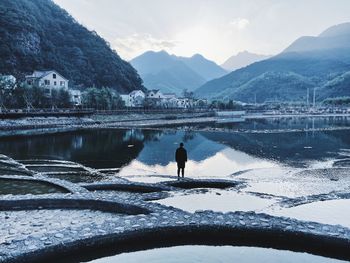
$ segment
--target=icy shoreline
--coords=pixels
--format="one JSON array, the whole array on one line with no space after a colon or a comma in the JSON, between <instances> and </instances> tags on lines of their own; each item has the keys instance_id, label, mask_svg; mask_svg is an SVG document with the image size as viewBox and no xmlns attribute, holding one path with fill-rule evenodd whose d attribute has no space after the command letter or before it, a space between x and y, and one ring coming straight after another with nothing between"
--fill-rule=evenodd
<instances>
[{"instance_id":1,"label":"icy shoreline","mask_svg":"<svg viewBox=\"0 0 350 263\"><path fill-rule=\"evenodd\" d=\"M133 114L133 113L121 115L95 115L90 118L66 117L55 118L51 117L47 118L42 117L32 118L27 118L15 120L0 120L0 137L17 136L26 136L44 134L48 134L88 129L128 129L132 128L149 129L181 129L195 131L228 132L249 133L269 133L292 132L319 131L344 130L350 129L350 127L326 127L320 128L298 129L268 130L256 130L235 129L215 127L191 127L195 124L206 124L215 123L223 119L213 116L212 112L207 113L192 113L170 114ZM245 116L241 121L252 119L292 118L312 118L335 117L348 117L348 114L332 114L314 115L310 114L304 115L272 115L250 114ZM228 118L227 122L230 123Z\"/></svg>"},{"instance_id":2,"label":"icy shoreline","mask_svg":"<svg viewBox=\"0 0 350 263\"><path fill-rule=\"evenodd\" d=\"M53 117L46 118L42 117L17 119L18 120L0 120L0 137L17 136L24 136L55 133L79 130L84 129L108 128L113 127L121 128L128 127L147 127L155 125L163 125L171 123L176 124L182 124L196 122L203 122L214 121L214 117L207 117L209 113L184 113L182 114L138 114L116 115L95 115L90 118L64 117L57 118Z\"/></svg>"}]
</instances>

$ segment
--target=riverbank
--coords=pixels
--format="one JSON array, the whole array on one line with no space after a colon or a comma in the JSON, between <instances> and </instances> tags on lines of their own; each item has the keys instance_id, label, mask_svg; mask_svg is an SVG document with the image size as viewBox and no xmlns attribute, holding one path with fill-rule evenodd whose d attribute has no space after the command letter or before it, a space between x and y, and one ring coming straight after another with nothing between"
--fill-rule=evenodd
<instances>
[{"instance_id":1,"label":"riverbank","mask_svg":"<svg viewBox=\"0 0 350 263\"><path fill-rule=\"evenodd\" d=\"M116 115L93 115L90 117L78 118L80 117L41 117L27 118L12 120L0 120L0 137L38 135L89 129L117 129L132 128L153 129L162 128L193 130L195 131L202 130L233 132L247 132L246 130L225 128L226 127L197 127L201 124L232 123L240 123L246 120L259 119L288 118L311 118L344 117L350 117L350 114L327 114L317 115L313 114L293 115L278 115L248 114L238 119L223 118L215 116L213 112L203 112L199 113L155 113L151 114L139 113L132 113ZM296 131L317 131L335 129L348 129L348 127L337 127L317 128L313 127L306 129L300 128ZM272 132L280 132L280 130L275 130Z\"/></svg>"},{"instance_id":2,"label":"riverbank","mask_svg":"<svg viewBox=\"0 0 350 263\"><path fill-rule=\"evenodd\" d=\"M13 120L0 120L0 137L17 136L22 136L35 135L55 133L61 132L72 131L97 123L93 119L89 118L65 117L58 117L60 118L50 117L46 118L42 117L35 117L33 118L25 118Z\"/></svg>"},{"instance_id":3,"label":"riverbank","mask_svg":"<svg viewBox=\"0 0 350 263\"><path fill-rule=\"evenodd\" d=\"M25 118L13 120L6 119L0 120L0 137L28 135L36 135L72 131L84 129L107 128L122 128L145 127L170 124L176 124L195 123L215 121L212 112L208 112L204 113L180 113L162 114L158 113L152 114L133 113L116 115L94 115L88 118L68 117L41 117Z\"/></svg>"}]
</instances>

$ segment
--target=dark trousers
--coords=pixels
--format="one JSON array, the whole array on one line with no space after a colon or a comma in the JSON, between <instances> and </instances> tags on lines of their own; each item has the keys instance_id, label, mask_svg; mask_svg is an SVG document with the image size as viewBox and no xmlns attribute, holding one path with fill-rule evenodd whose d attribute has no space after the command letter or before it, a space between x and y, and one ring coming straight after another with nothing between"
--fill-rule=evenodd
<instances>
[{"instance_id":1,"label":"dark trousers","mask_svg":"<svg viewBox=\"0 0 350 263\"><path fill-rule=\"evenodd\" d=\"M178 167L177 174L179 178L180 176L180 170L182 174L182 177L184 177L184 173L185 165L183 164L179 164L178 162Z\"/></svg>"}]
</instances>

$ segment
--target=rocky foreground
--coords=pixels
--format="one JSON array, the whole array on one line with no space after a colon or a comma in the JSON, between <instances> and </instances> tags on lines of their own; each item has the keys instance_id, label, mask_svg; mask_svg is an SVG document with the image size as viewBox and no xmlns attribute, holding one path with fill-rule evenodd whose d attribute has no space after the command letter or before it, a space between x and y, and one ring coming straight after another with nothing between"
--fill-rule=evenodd
<instances>
[{"instance_id":1,"label":"rocky foreground","mask_svg":"<svg viewBox=\"0 0 350 263\"><path fill-rule=\"evenodd\" d=\"M207 179L197 180L185 179L179 180L171 179L156 183L144 183L132 182L118 176L115 169L94 169L72 162L56 160L25 160L17 161L2 155L0 159L0 262L76 262L80 260L87 260L109 254L155 247L188 244L229 245L246 245L268 247L300 251L349 260L350 229L344 226L324 224L271 215L252 211L244 212L235 211L224 213L210 210L189 212L173 207L160 204L159 201L174 194L194 189L219 189L238 192L247 186L244 181L236 179L234 174L231 180L219 180ZM280 206L296 206L316 200L323 200L324 195L301 198L279 198ZM334 194L327 197L337 199L341 197ZM341 198L350 198L343 194ZM271 198L267 195L260 198Z\"/></svg>"}]
</instances>

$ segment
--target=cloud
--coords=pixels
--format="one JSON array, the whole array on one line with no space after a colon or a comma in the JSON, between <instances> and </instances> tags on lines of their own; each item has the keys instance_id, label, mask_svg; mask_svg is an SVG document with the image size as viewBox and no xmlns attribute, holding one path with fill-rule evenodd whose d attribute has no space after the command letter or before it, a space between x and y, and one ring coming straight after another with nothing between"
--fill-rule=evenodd
<instances>
[{"instance_id":1,"label":"cloud","mask_svg":"<svg viewBox=\"0 0 350 263\"><path fill-rule=\"evenodd\" d=\"M129 36L115 39L112 43L113 48L117 51L120 56L128 60L129 60L142 53L149 50L159 51L160 50L165 50L169 51L177 45L177 42L173 40L158 39L153 37L151 34L134 34Z\"/></svg>"},{"instance_id":2,"label":"cloud","mask_svg":"<svg viewBox=\"0 0 350 263\"><path fill-rule=\"evenodd\" d=\"M246 28L250 23L250 21L248 19L244 18L237 18L233 20L228 24L232 27L233 27L238 30L242 30Z\"/></svg>"}]
</instances>

